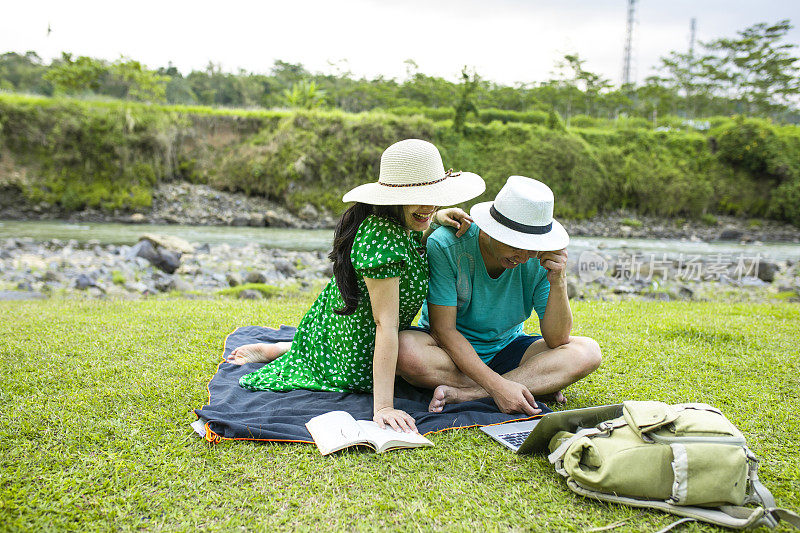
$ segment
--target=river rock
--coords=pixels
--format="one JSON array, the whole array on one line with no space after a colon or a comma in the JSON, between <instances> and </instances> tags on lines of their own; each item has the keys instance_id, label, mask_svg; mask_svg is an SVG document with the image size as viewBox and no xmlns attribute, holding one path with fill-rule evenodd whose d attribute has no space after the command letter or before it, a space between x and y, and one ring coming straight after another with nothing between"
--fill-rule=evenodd
<instances>
[{"instance_id":1,"label":"river rock","mask_svg":"<svg viewBox=\"0 0 800 533\"><path fill-rule=\"evenodd\" d=\"M744 232L740 230L733 228L727 228L722 230L718 236L718 240L732 240L737 241L742 239Z\"/></svg>"},{"instance_id":2,"label":"river rock","mask_svg":"<svg viewBox=\"0 0 800 533\"><path fill-rule=\"evenodd\" d=\"M644 296L646 299L658 301L670 301L671 299L669 293L659 292L655 292L653 293L645 293Z\"/></svg>"},{"instance_id":3,"label":"river rock","mask_svg":"<svg viewBox=\"0 0 800 533\"><path fill-rule=\"evenodd\" d=\"M133 246L128 250L127 255L128 259L141 258L151 263L158 261L158 254L154 245L148 240L140 240L137 244Z\"/></svg>"},{"instance_id":4,"label":"river rock","mask_svg":"<svg viewBox=\"0 0 800 533\"><path fill-rule=\"evenodd\" d=\"M306 221L315 221L319 218L319 213L317 209L313 205L306 203L300 210L297 215L302 219Z\"/></svg>"},{"instance_id":5,"label":"river rock","mask_svg":"<svg viewBox=\"0 0 800 533\"><path fill-rule=\"evenodd\" d=\"M95 286L95 281L87 275L83 274L79 274L75 281L75 288L81 290L85 290L91 287Z\"/></svg>"},{"instance_id":6,"label":"river rock","mask_svg":"<svg viewBox=\"0 0 800 533\"><path fill-rule=\"evenodd\" d=\"M179 268L180 264L181 253L177 251L167 249L162 247L156 248L150 239L143 239L133 246L129 252L129 256L139 257L145 259L152 265L169 274L173 273Z\"/></svg>"},{"instance_id":7,"label":"river rock","mask_svg":"<svg viewBox=\"0 0 800 533\"><path fill-rule=\"evenodd\" d=\"M770 283L774 281L776 273L780 270L777 264L769 261L760 261L758 265L758 271L757 275L759 279L765 282Z\"/></svg>"},{"instance_id":8,"label":"river rock","mask_svg":"<svg viewBox=\"0 0 800 533\"><path fill-rule=\"evenodd\" d=\"M578 296L580 292L578 285L574 281L570 280L567 283L567 294L569 299L572 299Z\"/></svg>"},{"instance_id":9,"label":"river rock","mask_svg":"<svg viewBox=\"0 0 800 533\"><path fill-rule=\"evenodd\" d=\"M161 275L153 279L154 283L155 289L160 292L168 292L174 288L175 279L170 275Z\"/></svg>"},{"instance_id":10,"label":"river rock","mask_svg":"<svg viewBox=\"0 0 800 533\"><path fill-rule=\"evenodd\" d=\"M193 289L192 285L185 280L179 276L175 276L172 283L171 290L175 290L181 292L187 292Z\"/></svg>"},{"instance_id":11,"label":"river rock","mask_svg":"<svg viewBox=\"0 0 800 533\"><path fill-rule=\"evenodd\" d=\"M172 236L165 236L153 234L145 234L140 237L140 240L148 240L155 246L179 252L182 254L189 254L194 253L194 247L187 241L178 237Z\"/></svg>"},{"instance_id":12,"label":"river rock","mask_svg":"<svg viewBox=\"0 0 800 533\"><path fill-rule=\"evenodd\" d=\"M141 282L135 281L129 281L124 284L124 288L131 292L140 293L145 293L148 289L147 285Z\"/></svg>"},{"instance_id":13,"label":"river rock","mask_svg":"<svg viewBox=\"0 0 800 533\"><path fill-rule=\"evenodd\" d=\"M13 257L11 253L5 249L0 249L0 260L5 259L10 259Z\"/></svg>"},{"instance_id":14,"label":"river rock","mask_svg":"<svg viewBox=\"0 0 800 533\"><path fill-rule=\"evenodd\" d=\"M231 221L231 225L237 227L243 227L248 226L250 221L250 217L246 215L235 215Z\"/></svg>"},{"instance_id":15,"label":"river rock","mask_svg":"<svg viewBox=\"0 0 800 533\"><path fill-rule=\"evenodd\" d=\"M34 290L32 284L27 281L23 281L18 283L17 288L18 290L23 291L27 291L29 292Z\"/></svg>"},{"instance_id":16,"label":"river rock","mask_svg":"<svg viewBox=\"0 0 800 533\"><path fill-rule=\"evenodd\" d=\"M47 282L63 282L65 278L64 278L63 274L53 270L48 270L41 276L40 280Z\"/></svg>"},{"instance_id":17,"label":"river rock","mask_svg":"<svg viewBox=\"0 0 800 533\"><path fill-rule=\"evenodd\" d=\"M160 261L155 266L170 274L174 273L180 266L181 253L172 250L159 249L159 255Z\"/></svg>"},{"instance_id":18,"label":"river rock","mask_svg":"<svg viewBox=\"0 0 800 533\"><path fill-rule=\"evenodd\" d=\"M265 227L265 218L263 214L258 213L250 214L248 225L254 227Z\"/></svg>"},{"instance_id":19,"label":"river rock","mask_svg":"<svg viewBox=\"0 0 800 533\"><path fill-rule=\"evenodd\" d=\"M288 277L294 277L297 273L297 268L288 260L284 258L277 258L272 262L276 270L281 273Z\"/></svg>"},{"instance_id":20,"label":"river rock","mask_svg":"<svg viewBox=\"0 0 800 533\"><path fill-rule=\"evenodd\" d=\"M692 299L694 295L694 291L690 288L687 286L683 286L683 285L678 288L678 297L690 300Z\"/></svg>"},{"instance_id":21,"label":"river rock","mask_svg":"<svg viewBox=\"0 0 800 533\"><path fill-rule=\"evenodd\" d=\"M241 299L263 299L263 295L260 291L253 289L245 289L240 292L238 296Z\"/></svg>"},{"instance_id":22,"label":"river rock","mask_svg":"<svg viewBox=\"0 0 800 533\"><path fill-rule=\"evenodd\" d=\"M230 287L234 287L242 284L242 280L241 276L237 273L233 272L229 272L226 276L226 281Z\"/></svg>"},{"instance_id":23,"label":"river rock","mask_svg":"<svg viewBox=\"0 0 800 533\"><path fill-rule=\"evenodd\" d=\"M265 223L266 226L275 227L289 227L290 225L287 217L279 214L275 211L271 210L264 211Z\"/></svg>"},{"instance_id":24,"label":"river rock","mask_svg":"<svg viewBox=\"0 0 800 533\"><path fill-rule=\"evenodd\" d=\"M266 283L267 277L264 272L260 271L252 271L247 274L245 281L248 283L256 283L261 284Z\"/></svg>"}]
</instances>

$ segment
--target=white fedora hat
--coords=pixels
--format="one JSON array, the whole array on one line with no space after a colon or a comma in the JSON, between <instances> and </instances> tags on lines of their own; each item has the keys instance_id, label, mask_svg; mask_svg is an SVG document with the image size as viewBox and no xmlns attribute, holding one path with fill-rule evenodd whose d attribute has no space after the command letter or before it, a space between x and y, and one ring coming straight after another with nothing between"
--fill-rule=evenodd
<instances>
[{"instance_id":1,"label":"white fedora hat","mask_svg":"<svg viewBox=\"0 0 800 533\"><path fill-rule=\"evenodd\" d=\"M550 188L539 181L521 176L511 176L492 202L479 203L471 208L470 214L477 226L493 238L507 245L526 250L547 251L561 250L569 244L569 236L561 224L553 218L554 197Z\"/></svg>"},{"instance_id":2,"label":"white fedora hat","mask_svg":"<svg viewBox=\"0 0 800 533\"><path fill-rule=\"evenodd\" d=\"M475 173L445 171L439 151L434 145L427 141L416 139L406 139L389 146L381 156L379 182L358 186L343 196L343 202L359 202L376 205L429 205L442 206L451 205L466 201L480 195L485 189L485 184L482 178Z\"/></svg>"}]
</instances>

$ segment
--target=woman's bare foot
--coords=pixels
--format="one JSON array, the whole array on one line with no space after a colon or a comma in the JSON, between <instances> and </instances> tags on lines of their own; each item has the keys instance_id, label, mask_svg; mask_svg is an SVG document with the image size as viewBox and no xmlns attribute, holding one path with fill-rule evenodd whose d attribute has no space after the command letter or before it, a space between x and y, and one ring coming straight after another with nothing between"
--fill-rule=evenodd
<instances>
[{"instance_id":1,"label":"woman's bare foot","mask_svg":"<svg viewBox=\"0 0 800 533\"><path fill-rule=\"evenodd\" d=\"M457 403L464 401L459 398L459 389L445 385L440 385L435 390L431 401L429 405L429 412L441 412L444 406L448 404Z\"/></svg>"},{"instance_id":2,"label":"woman's bare foot","mask_svg":"<svg viewBox=\"0 0 800 533\"><path fill-rule=\"evenodd\" d=\"M233 350L228 362L239 365L250 363L268 363L273 361L288 351L291 346L291 342L280 342L272 344L261 343L244 345Z\"/></svg>"}]
</instances>

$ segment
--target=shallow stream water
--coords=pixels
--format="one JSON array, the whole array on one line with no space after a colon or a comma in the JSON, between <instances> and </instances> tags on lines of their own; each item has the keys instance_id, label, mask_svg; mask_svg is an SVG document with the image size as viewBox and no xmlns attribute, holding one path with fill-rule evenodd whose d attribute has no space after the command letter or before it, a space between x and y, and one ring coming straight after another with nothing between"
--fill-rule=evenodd
<instances>
[{"instance_id":1,"label":"shallow stream water","mask_svg":"<svg viewBox=\"0 0 800 533\"><path fill-rule=\"evenodd\" d=\"M155 234L175 236L193 243L207 243L212 244L227 243L233 246L257 244L272 248L308 251L326 251L330 249L333 230L308 230L281 228L253 227L158 225L139 225L108 223L71 223L56 221L0 221L0 239L13 238L31 238L37 241L74 239L80 242L95 240L103 244L135 244L143 234ZM632 239L589 237L572 237L569 248L571 258L585 250L602 250L608 253L680 254L705 256L721 254L746 255L756 255L778 261L783 260L800 261L800 245L788 243L758 243L744 244L728 241L707 242L665 239Z\"/></svg>"}]
</instances>

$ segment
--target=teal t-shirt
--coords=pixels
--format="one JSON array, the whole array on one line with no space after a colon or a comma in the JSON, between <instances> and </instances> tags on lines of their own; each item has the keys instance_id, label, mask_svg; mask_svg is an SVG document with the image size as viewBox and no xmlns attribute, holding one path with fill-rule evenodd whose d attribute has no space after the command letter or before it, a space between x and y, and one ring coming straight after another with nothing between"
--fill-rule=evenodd
<instances>
[{"instance_id":1,"label":"teal t-shirt","mask_svg":"<svg viewBox=\"0 0 800 533\"><path fill-rule=\"evenodd\" d=\"M523 324L531 315L534 308L540 320L544 315L550 288L546 275L548 271L534 258L512 269L506 269L496 280L489 276L479 249L479 227L473 223L467 232L460 238L455 236L455 231L448 227L442 227L433 232L427 240L427 252L430 270L430 276L427 300L423 307L419 325L429 329L428 304L457 307L456 328L472 345L485 363L520 335L524 334Z\"/></svg>"}]
</instances>

